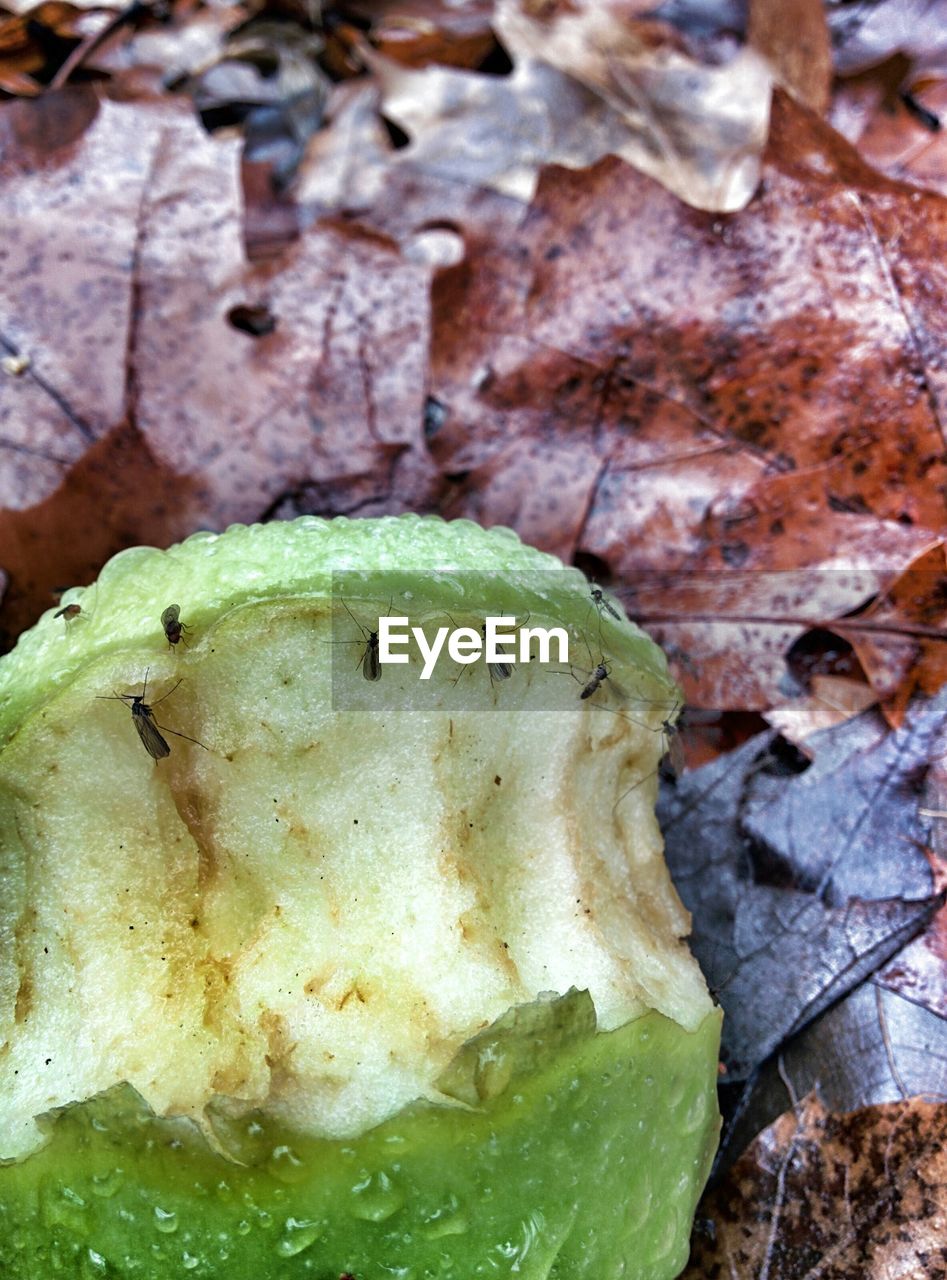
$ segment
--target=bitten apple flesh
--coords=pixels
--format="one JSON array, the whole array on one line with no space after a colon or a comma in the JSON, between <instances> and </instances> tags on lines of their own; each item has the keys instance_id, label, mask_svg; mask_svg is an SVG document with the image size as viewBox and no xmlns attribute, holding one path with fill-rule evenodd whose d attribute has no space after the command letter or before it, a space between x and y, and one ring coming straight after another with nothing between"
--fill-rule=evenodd
<instances>
[{"instance_id":1,"label":"bitten apple flesh","mask_svg":"<svg viewBox=\"0 0 947 1280\"><path fill-rule=\"evenodd\" d=\"M641 633L593 608L585 579L502 532L414 517L374 521L306 521L199 536L165 553L142 549L117 557L85 596L83 630L44 619L0 666L0 1159L0 1260L4 1275L226 1276L579 1277L672 1277L686 1261L688 1228L717 1136L714 1083L720 1020L683 940L689 922L668 878L653 810L657 768L676 695L659 652ZM524 665L495 688L484 666L463 673L445 662L420 697L412 668L390 667L350 705L336 684L340 663L356 675L369 631L392 605L403 564L433 574L424 617L479 623L486 612L566 622L579 645L577 670ZM122 695L142 695L171 752L155 763ZM190 648L170 652L159 620L169 601L179 602ZM340 630L331 572L359 569ZM578 696L600 652L610 671L593 698ZM538 575L527 602L522 573Z\"/></svg>"}]
</instances>

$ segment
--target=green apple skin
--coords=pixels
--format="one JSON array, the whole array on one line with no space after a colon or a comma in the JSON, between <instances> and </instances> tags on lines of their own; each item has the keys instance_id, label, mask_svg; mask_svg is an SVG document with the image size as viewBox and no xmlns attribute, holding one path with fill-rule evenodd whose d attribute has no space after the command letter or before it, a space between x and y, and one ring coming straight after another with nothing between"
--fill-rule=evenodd
<instances>
[{"instance_id":1,"label":"green apple skin","mask_svg":"<svg viewBox=\"0 0 947 1280\"><path fill-rule=\"evenodd\" d=\"M187 1122L154 1118L127 1087L63 1110L55 1119L48 1144L21 1164L0 1169L0 1273L8 1280L44 1280L54 1276L237 1280L339 1279L472 1280L476 1277L515 1277L520 1280L671 1280L686 1264L690 1223L716 1147L719 1120L714 1087L721 1017L714 1011L694 1034L654 1012L610 1033L593 1031L544 1055L542 1036L534 1037L538 1067L514 1067L502 1091L471 1109L418 1103L353 1141L305 1140L249 1120L242 1137L247 1164L236 1164L212 1152ZM492 1065L503 1057L481 1052Z\"/></svg>"},{"instance_id":2,"label":"green apple skin","mask_svg":"<svg viewBox=\"0 0 947 1280\"><path fill-rule=\"evenodd\" d=\"M639 1003L627 1021L602 1030L587 991L515 1006L463 1045L436 1084L437 1099L415 1101L350 1139L316 1138L282 1128L259 1112L202 1128L183 1115L155 1114L128 1084L64 1094L86 1100L57 1107L40 1120L46 1141L23 1158L0 1161L0 1275L5 1280L102 1277L266 1280L310 1276L317 1280L437 1280L514 1277L518 1280L672 1280L686 1263L692 1215L709 1170L720 1127L715 1088L721 1020L704 993L680 998L680 1021ZM163 671L166 685L201 657L202 636L255 626L255 611L329 598L332 569L365 573L363 598L374 596L373 574L387 573L383 613L392 579L403 567L432 572L431 609L482 612L483 598L464 598L461 569L497 573L489 608L521 617L525 608L593 627L617 682L632 673L638 690L655 700L638 735L658 740L664 715L657 701L678 696L661 651L629 622L593 612L584 576L521 544L510 532L417 517L380 520L313 520L199 535L166 552L140 547L114 557L93 587L79 593L84 615L66 624L50 611L0 664L0 780L7 765L10 844L0 848L0 889L26 893L15 806L51 794L33 776L82 747L82 726L114 724L98 742L125 742L147 788L209 760L200 746L175 744L174 758L157 765L140 750L123 707L97 698ZM191 650L171 655L157 619L173 601L191 629ZM0 910L0 1002L16 994L12 925ZM625 807L652 818L657 746L650 747L648 784L629 791ZM528 600L502 575L547 570L556 583ZM598 728L637 731L620 719L602 716ZM558 681L562 698L580 704L571 681ZM595 807L611 827L614 810L605 799ZM182 701L200 688L190 676L177 696Z\"/></svg>"}]
</instances>

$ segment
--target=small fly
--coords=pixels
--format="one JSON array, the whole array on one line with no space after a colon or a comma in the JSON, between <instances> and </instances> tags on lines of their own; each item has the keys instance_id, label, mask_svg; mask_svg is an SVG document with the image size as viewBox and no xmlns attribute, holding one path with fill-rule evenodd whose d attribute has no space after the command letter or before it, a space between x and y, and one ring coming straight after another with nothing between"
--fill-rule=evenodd
<instances>
[{"instance_id":1,"label":"small fly","mask_svg":"<svg viewBox=\"0 0 947 1280\"><path fill-rule=\"evenodd\" d=\"M170 649L183 640L183 632L190 629L180 621L180 607L176 604L171 604L161 613L161 622ZM186 647L188 642L184 641Z\"/></svg>"},{"instance_id":2,"label":"small fly","mask_svg":"<svg viewBox=\"0 0 947 1280\"><path fill-rule=\"evenodd\" d=\"M350 617L362 633L365 643L365 649L359 661L363 676L368 681L375 682L381 678L381 666L379 656L379 634L378 629L372 630L364 626L355 616L342 599L343 606ZM392 602L390 602L387 616L391 614Z\"/></svg>"},{"instance_id":3,"label":"small fly","mask_svg":"<svg viewBox=\"0 0 947 1280\"><path fill-rule=\"evenodd\" d=\"M663 767L667 769L667 775L676 779L685 771L685 759L680 730L675 722L675 718L681 707L680 702L675 704L661 725L665 748L657 769L637 781L618 797L613 807L613 814L627 796L659 773Z\"/></svg>"},{"instance_id":4,"label":"small fly","mask_svg":"<svg viewBox=\"0 0 947 1280\"><path fill-rule=\"evenodd\" d=\"M513 663L506 661L487 662L488 673L493 684L509 679L513 673ZM531 616L529 611L521 624L514 617L514 631L517 632L529 622ZM487 631L486 624L482 624L481 633L485 642Z\"/></svg>"},{"instance_id":5,"label":"small fly","mask_svg":"<svg viewBox=\"0 0 947 1280\"><path fill-rule=\"evenodd\" d=\"M141 695L126 694L100 695L99 700L119 700L130 706L133 723L144 748L156 762L170 755L170 747L162 733L169 733L189 741L207 750L205 745L192 737L158 724L154 716L153 708L172 694L182 681L180 680L165 694L152 705L146 702L148 671L146 671Z\"/></svg>"},{"instance_id":6,"label":"small fly","mask_svg":"<svg viewBox=\"0 0 947 1280\"><path fill-rule=\"evenodd\" d=\"M595 607L601 616L603 610L609 614L617 621L621 621L620 615L608 598L605 595L602 589L593 582L590 586L590 596Z\"/></svg>"},{"instance_id":7,"label":"small fly","mask_svg":"<svg viewBox=\"0 0 947 1280\"><path fill-rule=\"evenodd\" d=\"M54 619L63 618L66 623L70 622L80 615L82 611L81 606L76 603L69 603L54 614Z\"/></svg>"},{"instance_id":8,"label":"small fly","mask_svg":"<svg viewBox=\"0 0 947 1280\"><path fill-rule=\"evenodd\" d=\"M599 690L605 680L609 678L610 670L608 664L603 658L596 666L590 678L581 691L579 697L583 700L590 698Z\"/></svg>"}]
</instances>

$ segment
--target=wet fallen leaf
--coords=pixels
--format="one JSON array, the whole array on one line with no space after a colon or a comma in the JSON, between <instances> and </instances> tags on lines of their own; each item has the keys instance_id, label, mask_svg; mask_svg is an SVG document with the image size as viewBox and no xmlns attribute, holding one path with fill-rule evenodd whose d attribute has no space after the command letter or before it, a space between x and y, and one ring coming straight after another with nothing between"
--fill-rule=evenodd
<instances>
[{"instance_id":1,"label":"wet fallen leaf","mask_svg":"<svg viewBox=\"0 0 947 1280\"><path fill-rule=\"evenodd\" d=\"M930 821L919 815L920 789L932 761L947 751L947 690L928 703L919 704L902 730L889 734L877 716L865 716L814 736L809 742L815 758L804 772L787 779L759 773L749 779L741 799L740 826L753 843L754 878L793 882L827 904L840 905L853 898L920 897L931 890L930 869L922 850L930 836Z\"/></svg>"},{"instance_id":2,"label":"wet fallen leaf","mask_svg":"<svg viewBox=\"0 0 947 1280\"><path fill-rule=\"evenodd\" d=\"M834 1116L811 1094L762 1133L715 1191L703 1199L687 1280L802 1280L818 1276L820 1280L896 1280L940 1276L947 1272L947 1105L913 1099Z\"/></svg>"},{"instance_id":3,"label":"wet fallen leaf","mask_svg":"<svg viewBox=\"0 0 947 1280\"><path fill-rule=\"evenodd\" d=\"M849 624L844 620L836 625L839 634L850 640L873 687L881 697L888 699L886 710L894 723L899 723L904 708L916 689L932 694L947 681L947 561L944 544L939 543L914 559L890 586Z\"/></svg>"},{"instance_id":4,"label":"wet fallen leaf","mask_svg":"<svg viewBox=\"0 0 947 1280\"><path fill-rule=\"evenodd\" d=\"M729 755L684 775L663 789L659 809L672 876L693 918L692 947L725 1011L722 1057L729 1081L741 1081L817 1015L880 968L925 926L939 900L931 896L931 877L923 853L901 837L918 828L917 799L906 803L897 779L885 780L893 754L903 767L901 775L923 772L935 721L942 732L946 708L938 705L916 729L889 740L880 721L855 726L872 744L853 749L854 728L848 724L822 734L815 764L798 776L787 775L767 753L774 735L753 739ZM808 818L821 843L813 847L790 823L803 807L783 798L805 789ZM839 815L838 791L846 798L841 839L824 831ZM861 841L862 827L875 831L877 844Z\"/></svg>"},{"instance_id":5,"label":"wet fallen leaf","mask_svg":"<svg viewBox=\"0 0 947 1280\"><path fill-rule=\"evenodd\" d=\"M611 152L657 177L689 202L705 208L732 209L744 206L755 188L768 119L770 77L764 63L747 50L725 68L701 67L672 48L645 44L634 24L601 5L549 7L536 19L511 1L498 6L495 22L503 42L514 57L514 73L502 78L437 67L414 71L366 50L364 56L382 86L382 109L412 140L398 161L455 181L489 187L527 203L534 195L539 168L553 162L581 169Z\"/></svg>"},{"instance_id":6,"label":"wet fallen leaf","mask_svg":"<svg viewBox=\"0 0 947 1280\"><path fill-rule=\"evenodd\" d=\"M897 571L937 541L942 528L945 466L941 340L940 277L927 268L947 230L943 201L883 181L832 133L781 95L776 103L762 191L747 209L724 220L690 210L628 168L608 160L582 176L547 169L523 227L501 245L484 236L467 237L467 257L435 282L431 391L447 412L430 448L445 474L458 479L448 509L454 514L515 525L564 554L576 553L619 584L644 571L684 572L682 608L666 593L663 612L684 619L682 631L647 611L635 612L676 655L691 699L704 706L762 708L783 700L781 654L806 628L806 617L786 618L774 628L752 599L711 642L718 659L706 686L700 651L688 664L692 617L689 571L741 568L749 581L762 570L869 568ZM847 596L839 613L865 602Z\"/></svg>"},{"instance_id":7,"label":"wet fallen leaf","mask_svg":"<svg viewBox=\"0 0 947 1280\"><path fill-rule=\"evenodd\" d=\"M586 85L625 124L627 139L610 126L616 145L605 147L662 183L690 205L709 210L732 211L745 207L758 185L761 154L768 130L771 75L766 63L747 47L722 66L702 65L680 50L658 25L639 16L641 5L557 2L534 5L525 0L498 0L495 19L499 36L519 65L535 59ZM546 162L572 163L551 146ZM588 155L585 164L598 158L602 151Z\"/></svg>"},{"instance_id":8,"label":"wet fallen leaf","mask_svg":"<svg viewBox=\"0 0 947 1280\"><path fill-rule=\"evenodd\" d=\"M197 527L255 518L302 477L333 482L339 492L390 494L399 483L404 507L424 505L431 470L403 456L421 450L429 266L405 260L392 242L354 227L326 226L310 230L275 267L252 268L243 257L238 141L208 138L184 104L120 104L91 100L96 114L82 134L57 149L45 130L31 154L22 147L3 169L9 266L0 283L0 334L32 361L27 375L4 383L4 468L0 538L13 582L8 618L24 620L63 578L91 576L98 558L129 542L174 539ZM109 525L81 520L73 507L84 482L75 465L88 453L89 467L108 467L108 438L118 443L130 429L157 470L146 488L126 491ZM253 337L227 319L239 306L267 307L278 321L271 333ZM62 524L74 526L64 546Z\"/></svg>"},{"instance_id":9,"label":"wet fallen leaf","mask_svg":"<svg viewBox=\"0 0 947 1280\"><path fill-rule=\"evenodd\" d=\"M876 976L876 983L927 1009L947 1021L947 906L941 908L923 935L899 953L897 957ZM935 890L941 893L947 892L947 861L930 854ZM944 811L933 811L927 814L942 826L947 816Z\"/></svg>"},{"instance_id":10,"label":"wet fallen leaf","mask_svg":"<svg viewBox=\"0 0 947 1280\"><path fill-rule=\"evenodd\" d=\"M827 16L833 38L834 62L838 74L849 75L884 62L897 53L912 55L921 66L944 65L947 61L947 6L943 0L874 0L870 3L827 5Z\"/></svg>"}]
</instances>

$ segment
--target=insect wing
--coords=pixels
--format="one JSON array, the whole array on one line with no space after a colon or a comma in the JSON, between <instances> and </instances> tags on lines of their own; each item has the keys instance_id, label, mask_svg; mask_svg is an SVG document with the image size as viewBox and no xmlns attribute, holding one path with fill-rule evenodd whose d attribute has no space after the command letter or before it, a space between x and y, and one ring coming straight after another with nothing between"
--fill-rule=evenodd
<instances>
[{"instance_id":1,"label":"insect wing","mask_svg":"<svg viewBox=\"0 0 947 1280\"><path fill-rule=\"evenodd\" d=\"M175 604L171 604L161 613L161 620L162 624L166 629L172 625L178 623L180 615L180 607Z\"/></svg>"},{"instance_id":2,"label":"insect wing","mask_svg":"<svg viewBox=\"0 0 947 1280\"><path fill-rule=\"evenodd\" d=\"M377 637L377 633L371 633L371 638L366 647L362 662L362 672L365 679L369 681L376 681L380 679L381 671Z\"/></svg>"},{"instance_id":3,"label":"insect wing","mask_svg":"<svg viewBox=\"0 0 947 1280\"><path fill-rule=\"evenodd\" d=\"M132 709L133 722L143 745L150 756L157 761L170 755L170 746L164 738L156 725L151 708L141 702L133 704Z\"/></svg>"},{"instance_id":4,"label":"insect wing","mask_svg":"<svg viewBox=\"0 0 947 1280\"><path fill-rule=\"evenodd\" d=\"M665 730L665 734L667 745L667 760L675 777L680 777L685 768L685 758L683 744L680 733L674 725L668 725Z\"/></svg>"}]
</instances>

